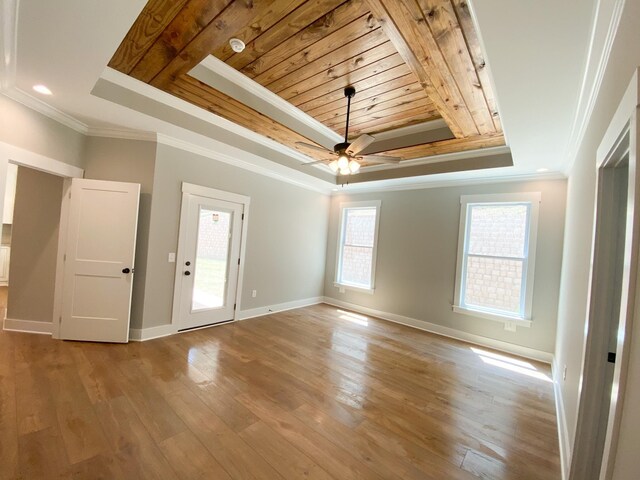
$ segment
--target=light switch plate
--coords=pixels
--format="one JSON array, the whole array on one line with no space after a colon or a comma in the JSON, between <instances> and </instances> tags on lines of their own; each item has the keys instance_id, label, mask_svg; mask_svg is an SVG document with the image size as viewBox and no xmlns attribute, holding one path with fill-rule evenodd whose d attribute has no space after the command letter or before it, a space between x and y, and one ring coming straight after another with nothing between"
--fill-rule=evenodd
<instances>
[{"instance_id":1,"label":"light switch plate","mask_svg":"<svg viewBox=\"0 0 640 480\"><path fill-rule=\"evenodd\" d=\"M168 262L171 263L175 263L176 259L176 254L174 252L170 252L168 255Z\"/></svg>"}]
</instances>

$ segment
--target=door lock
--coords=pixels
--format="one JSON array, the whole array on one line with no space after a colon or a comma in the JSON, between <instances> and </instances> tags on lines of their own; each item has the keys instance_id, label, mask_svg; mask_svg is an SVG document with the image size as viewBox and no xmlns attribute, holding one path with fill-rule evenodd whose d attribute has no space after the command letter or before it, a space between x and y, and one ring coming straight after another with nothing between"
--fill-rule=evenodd
<instances>
[{"instance_id":1,"label":"door lock","mask_svg":"<svg viewBox=\"0 0 640 480\"><path fill-rule=\"evenodd\" d=\"M191 264L191 262L190 261L186 261L185 264L186 266L190 266Z\"/></svg>"},{"instance_id":2,"label":"door lock","mask_svg":"<svg viewBox=\"0 0 640 480\"><path fill-rule=\"evenodd\" d=\"M132 271L131 270L130 268L124 268L122 271L122 273L127 274L128 274Z\"/></svg>"},{"instance_id":3,"label":"door lock","mask_svg":"<svg viewBox=\"0 0 640 480\"><path fill-rule=\"evenodd\" d=\"M191 273L190 271L185 271L184 274L185 276L189 276Z\"/></svg>"}]
</instances>

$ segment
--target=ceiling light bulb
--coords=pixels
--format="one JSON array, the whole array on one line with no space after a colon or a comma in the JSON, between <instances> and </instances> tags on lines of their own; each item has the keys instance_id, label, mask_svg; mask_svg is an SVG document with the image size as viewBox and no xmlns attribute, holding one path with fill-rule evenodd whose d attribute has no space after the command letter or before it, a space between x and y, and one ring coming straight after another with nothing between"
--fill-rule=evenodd
<instances>
[{"instance_id":1,"label":"ceiling light bulb","mask_svg":"<svg viewBox=\"0 0 640 480\"><path fill-rule=\"evenodd\" d=\"M334 160L329 163L329 167L334 173L338 171L339 168L337 160Z\"/></svg>"},{"instance_id":2,"label":"ceiling light bulb","mask_svg":"<svg viewBox=\"0 0 640 480\"><path fill-rule=\"evenodd\" d=\"M46 86L41 84L38 84L33 86L33 90L41 94L46 95L52 95L52 91L47 87Z\"/></svg>"},{"instance_id":3,"label":"ceiling light bulb","mask_svg":"<svg viewBox=\"0 0 640 480\"><path fill-rule=\"evenodd\" d=\"M237 38L232 38L228 41L233 51L237 53L241 53L245 48L245 43L241 40Z\"/></svg>"},{"instance_id":4,"label":"ceiling light bulb","mask_svg":"<svg viewBox=\"0 0 640 480\"><path fill-rule=\"evenodd\" d=\"M340 175L349 175L351 173L349 169L350 168L346 168L344 169L340 169Z\"/></svg>"},{"instance_id":5,"label":"ceiling light bulb","mask_svg":"<svg viewBox=\"0 0 640 480\"><path fill-rule=\"evenodd\" d=\"M338 159L338 166L341 170L348 169L349 163L349 159L346 155L342 154Z\"/></svg>"},{"instance_id":6,"label":"ceiling light bulb","mask_svg":"<svg viewBox=\"0 0 640 480\"><path fill-rule=\"evenodd\" d=\"M356 173L359 171L360 167L361 166L359 162L355 160L351 160L349 163L349 169L351 173Z\"/></svg>"}]
</instances>

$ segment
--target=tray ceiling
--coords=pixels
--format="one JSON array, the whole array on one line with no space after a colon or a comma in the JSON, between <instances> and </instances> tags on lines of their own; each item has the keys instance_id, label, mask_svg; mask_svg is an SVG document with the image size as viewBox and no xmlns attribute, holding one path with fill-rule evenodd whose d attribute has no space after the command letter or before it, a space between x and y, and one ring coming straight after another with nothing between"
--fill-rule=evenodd
<instances>
[{"instance_id":1,"label":"tray ceiling","mask_svg":"<svg viewBox=\"0 0 640 480\"><path fill-rule=\"evenodd\" d=\"M315 143L275 120L189 75L189 71L209 55L213 55L339 134L344 135L346 104L343 92L345 85L355 85L357 93L353 101L349 131L351 139L363 133L375 134L442 118L452 132L452 138L428 143L417 141L388 153L406 160L447 153L504 145L502 128L485 62L467 4L462 0L172 0L150 0L145 7L109 63L110 67L159 88L316 159L323 159L323 154L296 144L300 142ZM244 40L247 48L241 53L232 52L228 42L234 37Z\"/></svg>"}]
</instances>

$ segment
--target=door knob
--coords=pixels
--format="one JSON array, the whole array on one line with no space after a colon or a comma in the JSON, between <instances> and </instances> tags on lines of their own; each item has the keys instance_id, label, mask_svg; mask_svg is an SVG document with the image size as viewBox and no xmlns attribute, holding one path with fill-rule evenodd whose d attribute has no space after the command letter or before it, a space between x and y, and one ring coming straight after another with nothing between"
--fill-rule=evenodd
<instances>
[{"instance_id":1,"label":"door knob","mask_svg":"<svg viewBox=\"0 0 640 480\"><path fill-rule=\"evenodd\" d=\"M128 274L131 272L130 268L125 268L121 271L123 272L121 273Z\"/></svg>"},{"instance_id":2,"label":"door knob","mask_svg":"<svg viewBox=\"0 0 640 480\"><path fill-rule=\"evenodd\" d=\"M186 271L185 270L184 275L188 276L192 273L190 271Z\"/></svg>"},{"instance_id":3,"label":"door knob","mask_svg":"<svg viewBox=\"0 0 640 480\"><path fill-rule=\"evenodd\" d=\"M186 266L190 266L191 264L191 262L190 261L186 261L185 264Z\"/></svg>"}]
</instances>

